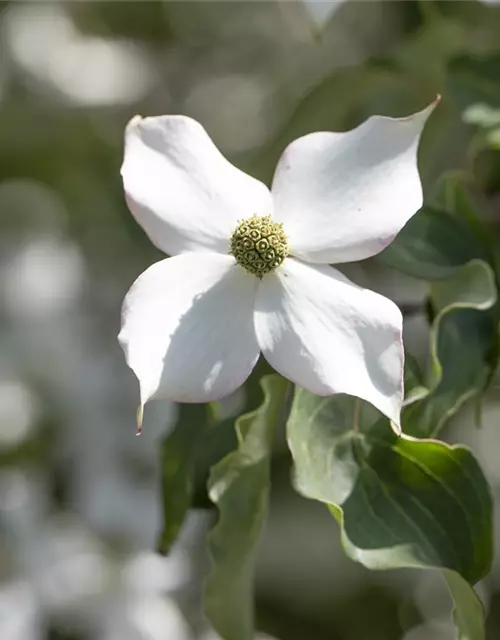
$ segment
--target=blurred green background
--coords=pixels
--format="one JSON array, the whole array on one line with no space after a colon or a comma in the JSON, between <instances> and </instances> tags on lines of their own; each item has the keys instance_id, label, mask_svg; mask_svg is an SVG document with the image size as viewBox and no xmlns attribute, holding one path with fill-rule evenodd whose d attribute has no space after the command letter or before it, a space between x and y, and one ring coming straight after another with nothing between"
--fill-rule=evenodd
<instances>
[{"instance_id":1,"label":"blurred green background","mask_svg":"<svg viewBox=\"0 0 500 640\"><path fill-rule=\"evenodd\" d=\"M5 640L213 640L201 611L201 583L208 564L203 541L214 515L201 509L193 511L172 554L167 559L153 553L162 518L159 484L159 444L175 420L176 407L157 401L146 408L144 437L134 437L138 388L116 342L122 298L137 275L160 256L126 209L119 174L125 123L134 115L187 114L199 120L231 162L269 183L276 161L287 142L314 130L346 130L372 114L405 115L425 107L439 91L444 99L426 129L420 152L420 167L427 194L446 169L464 170L475 185L485 223L495 232L500 221L500 4L466 1L347 2L4 2L0 4L0 546L0 639ZM276 444L271 513L261 548L256 585L257 623L264 636L285 640L443 640L456 636L449 622L450 604L438 573L402 571L374 574L346 559L339 546L337 526L322 506L300 499L290 488L290 459L282 443ZM426 286L372 261L344 267L350 277L393 298L404 309L406 345L425 367L428 356ZM495 383L485 405L483 430L474 430L467 406L446 431L446 439L470 444L489 478L496 498L500 497L500 405ZM497 561L490 577L478 586L486 608L489 638L500 639L500 566ZM220 408L231 412L230 400Z\"/></svg>"}]
</instances>

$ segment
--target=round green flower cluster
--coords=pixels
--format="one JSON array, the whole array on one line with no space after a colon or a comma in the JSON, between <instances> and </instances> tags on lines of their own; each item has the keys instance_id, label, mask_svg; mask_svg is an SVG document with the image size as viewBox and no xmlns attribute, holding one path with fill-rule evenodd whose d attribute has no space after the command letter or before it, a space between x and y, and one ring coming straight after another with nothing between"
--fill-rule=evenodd
<instances>
[{"instance_id":1,"label":"round green flower cluster","mask_svg":"<svg viewBox=\"0 0 500 640\"><path fill-rule=\"evenodd\" d=\"M232 235L230 242L230 252L239 264L252 274L260 278L273 271L280 266L289 253L288 242L281 223L273 222L270 215L260 217L255 214L251 217L240 221Z\"/></svg>"}]
</instances>

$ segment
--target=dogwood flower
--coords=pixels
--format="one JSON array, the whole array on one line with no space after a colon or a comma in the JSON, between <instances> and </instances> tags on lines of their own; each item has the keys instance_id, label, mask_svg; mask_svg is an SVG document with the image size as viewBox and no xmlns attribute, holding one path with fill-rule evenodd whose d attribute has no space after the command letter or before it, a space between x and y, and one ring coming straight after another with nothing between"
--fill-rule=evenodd
<instances>
[{"instance_id":1,"label":"dogwood flower","mask_svg":"<svg viewBox=\"0 0 500 640\"><path fill-rule=\"evenodd\" d=\"M417 166L417 146L425 123L436 103L407 118L372 117L353 130L344 133L316 132L290 143L278 162L271 188L229 164L197 121L185 116L134 117L127 126L122 174L128 207L155 245L171 257L155 263L140 275L124 299L120 340L128 363L140 382L141 408L150 398L161 397L181 402L207 402L226 396L244 383L262 353L272 367L286 378L318 395L345 393L367 400L398 425L403 393L402 315L391 300L354 284L330 265L365 259L382 251L422 205L422 189Z\"/></svg>"}]
</instances>

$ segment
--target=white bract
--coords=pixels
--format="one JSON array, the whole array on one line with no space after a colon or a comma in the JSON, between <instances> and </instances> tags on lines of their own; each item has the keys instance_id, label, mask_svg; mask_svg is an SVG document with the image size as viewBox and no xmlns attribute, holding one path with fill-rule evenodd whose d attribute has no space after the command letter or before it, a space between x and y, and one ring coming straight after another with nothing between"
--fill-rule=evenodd
<instances>
[{"instance_id":1,"label":"white bract","mask_svg":"<svg viewBox=\"0 0 500 640\"><path fill-rule=\"evenodd\" d=\"M316 132L290 143L278 163L271 189L234 167L223 157L200 124L185 116L136 117L127 125L124 163L122 169L126 198L132 213L158 248L172 256L149 267L135 282L124 300L120 340L128 363L140 381L141 407L153 396L181 402L207 402L226 396L244 383L262 353L273 368L292 381L318 395L345 393L366 399L398 425L403 391L402 314L389 299L354 284L329 264L361 260L381 252L422 205L422 189L417 167L417 146L422 129L435 104L407 118L371 117L357 128L346 133Z\"/></svg>"}]
</instances>

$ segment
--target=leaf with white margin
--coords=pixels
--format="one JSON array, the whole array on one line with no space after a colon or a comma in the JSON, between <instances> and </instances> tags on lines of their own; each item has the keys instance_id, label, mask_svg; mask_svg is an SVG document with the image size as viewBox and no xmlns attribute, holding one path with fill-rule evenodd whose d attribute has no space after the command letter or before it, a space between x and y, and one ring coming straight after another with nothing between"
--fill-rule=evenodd
<instances>
[{"instance_id":1,"label":"leaf with white margin","mask_svg":"<svg viewBox=\"0 0 500 640\"><path fill-rule=\"evenodd\" d=\"M475 592L456 572L444 569L443 574L449 590L455 603L453 614L455 623L459 631L459 636L458 640L481 640L485 637L484 616L484 612L482 604Z\"/></svg>"},{"instance_id":2,"label":"leaf with white margin","mask_svg":"<svg viewBox=\"0 0 500 640\"><path fill-rule=\"evenodd\" d=\"M447 583L455 602L455 618L462 640L484 640L484 621L481 606L471 586L490 570L492 559L492 498L482 471L468 449L431 440L417 440L408 436L398 437L392 432L386 419L379 419L373 407L347 396L319 398L302 389L297 389L287 427L288 440L294 461L296 489L305 497L326 503L341 526L342 543L348 556L371 569L391 569L407 567L446 570Z\"/></svg>"},{"instance_id":3,"label":"leaf with white margin","mask_svg":"<svg viewBox=\"0 0 500 640\"><path fill-rule=\"evenodd\" d=\"M430 280L430 300L436 314L430 332L431 380L425 380L425 386L431 388L429 393L406 399L402 417L403 433L424 437L436 435L445 423L467 399L476 398L479 402L490 381L498 359L498 310L496 286L494 273L495 261L490 239L476 212L477 207L467 190L463 175L455 173L445 174L437 186L432 205L426 205L406 226L391 245L377 258L389 266L415 277Z\"/></svg>"},{"instance_id":4,"label":"leaf with white margin","mask_svg":"<svg viewBox=\"0 0 500 640\"><path fill-rule=\"evenodd\" d=\"M161 488L163 511L163 525L157 541L158 553L168 554L179 533L190 508L208 508L211 504L206 493L206 484L210 468L233 450L236 444L236 435L234 431L234 415L223 419L218 417L217 403L209 404L180 404L177 422L174 430L168 433L161 446L160 456ZM270 371L269 366L262 357L242 389L243 405L242 413L248 413L258 407L262 400L262 391L259 383L262 376Z\"/></svg>"},{"instance_id":5,"label":"leaf with white margin","mask_svg":"<svg viewBox=\"0 0 500 640\"><path fill-rule=\"evenodd\" d=\"M468 400L483 393L490 380L495 359L494 347L498 328L497 315L494 307L497 301L497 293L494 274L490 266L482 260L474 260L463 266L452 278L431 283L431 300L437 313L430 330L431 376L429 393L404 408L402 414L402 428L404 433L420 437L436 436L447 420Z\"/></svg>"},{"instance_id":6,"label":"leaf with white margin","mask_svg":"<svg viewBox=\"0 0 500 640\"><path fill-rule=\"evenodd\" d=\"M239 417L236 423L238 448L213 467L209 482L209 496L219 509L219 519L209 536L209 549L212 560L212 568L207 580L205 590L205 612L216 631L226 640L252 640L254 636L253 589L254 559L257 545L267 512L269 491L270 461L274 430L283 410L289 384L286 380L275 374L262 377L261 383L264 399L260 407L254 411Z\"/></svg>"}]
</instances>

